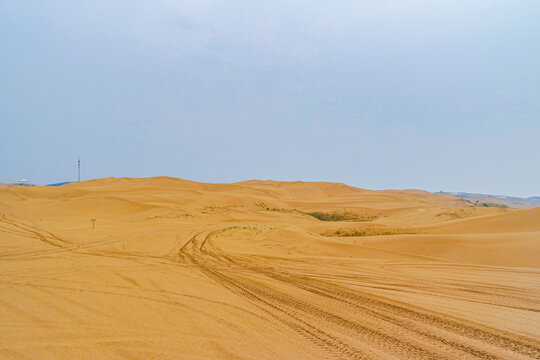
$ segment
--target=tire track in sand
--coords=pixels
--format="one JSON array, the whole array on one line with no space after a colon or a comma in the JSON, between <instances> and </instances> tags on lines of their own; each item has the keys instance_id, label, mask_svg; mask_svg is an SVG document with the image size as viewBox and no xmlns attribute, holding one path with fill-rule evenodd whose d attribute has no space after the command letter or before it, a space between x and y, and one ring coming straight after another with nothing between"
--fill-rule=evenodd
<instances>
[{"instance_id":1,"label":"tire track in sand","mask_svg":"<svg viewBox=\"0 0 540 360\"><path fill-rule=\"evenodd\" d=\"M188 261L228 289L258 305L268 313L335 356L341 354L349 358L366 358L373 357L377 350L400 357L430 359L450 357L491 359L512 358L523 358L536 359L540 358L540 346L521 339L517 339L455 320L404 306L403 304L392 303L371 294L349 289L306 277L277 271L226 255L212 244L211 237L219 231L210 231L194 235L183 245L179 252L179 258ZM328 305L323 309L275 288L254 280L252 275L263 276L279 283L281 287L292 287L300 289L325 300ZM337 306L351 308L354 313L364 320L369 320L364 323L346 318L331 309ZM356 346L358 341L351 342L351 337L361 341L362 346L371 350L364 352ZM334 329L338 327L338 331L325 332L321 329ZM238 275L237 269L241 269L244 274Z\"/></svg>"}]
</instances>

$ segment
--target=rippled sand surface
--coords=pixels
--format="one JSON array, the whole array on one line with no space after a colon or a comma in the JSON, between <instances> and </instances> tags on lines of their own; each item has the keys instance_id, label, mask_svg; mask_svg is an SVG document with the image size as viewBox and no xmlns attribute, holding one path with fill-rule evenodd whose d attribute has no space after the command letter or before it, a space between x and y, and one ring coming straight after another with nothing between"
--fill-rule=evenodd
<instances>
[{"instance_id":1,"label":"rippled sand surface","mask_svg":"<svg viewBox=\"0 0 540 360\"><path fill-rule=\"evenodd\" d=\"M233 184L205 184L170 178L126 179L107 178L58 187L0 188L0 359L329 359L540 359L540 209L520 210L475 207L454 197L418 191L369 191L332 183L252 181Z\"/></svg>"}]
</instances>

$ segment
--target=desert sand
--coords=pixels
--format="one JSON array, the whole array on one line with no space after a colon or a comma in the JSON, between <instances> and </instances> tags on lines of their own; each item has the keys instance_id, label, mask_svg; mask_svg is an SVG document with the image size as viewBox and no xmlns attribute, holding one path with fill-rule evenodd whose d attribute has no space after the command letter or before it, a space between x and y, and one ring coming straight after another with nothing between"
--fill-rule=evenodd
<instances>
[{"instance_id":1,"label":"desert sand","mask_svg":"<svg viewBox=\"0 0 540 360\"><path fill-rule=\"evenodd\" d=\"M253 181L231 184L208 184L163 177L141 179L107 178L55 187L12 187L0 189L0 358L7 359L488 359L540 359L540 208L524 210L475 207L453 196L418 191L369 191L334 183Z\"/></svg>"}]
</instances>

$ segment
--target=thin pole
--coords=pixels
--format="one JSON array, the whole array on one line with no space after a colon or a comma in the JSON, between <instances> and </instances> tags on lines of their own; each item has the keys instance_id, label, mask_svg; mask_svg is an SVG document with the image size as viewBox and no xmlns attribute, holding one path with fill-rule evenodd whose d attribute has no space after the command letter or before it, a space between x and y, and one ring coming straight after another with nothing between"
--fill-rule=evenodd
<instances>
[{"instance_id":1,"label":"thin pole","mask_svg":"<svg viewBox=\"0 0 540 360\"><path fill-rule=\"evenodd\" d=\"M80 182L80 157L78 160L78 182Z\"/></svg>"}]
</instances>

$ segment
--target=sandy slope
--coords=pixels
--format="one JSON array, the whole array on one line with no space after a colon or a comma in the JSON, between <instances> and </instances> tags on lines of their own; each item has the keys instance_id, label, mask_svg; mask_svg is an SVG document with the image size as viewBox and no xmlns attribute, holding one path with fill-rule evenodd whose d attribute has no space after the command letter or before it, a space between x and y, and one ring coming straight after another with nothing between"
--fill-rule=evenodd
<instances>
[{"instance_id":1,"label":"sandy slope","mask_svg":"<svg viewBox=\"0 0 540 360\"><path fill-rule=\"evenodd\" d=\"M511 211L494 208L474 208L454 197L417 191L369 191L333 183L251 181L234 184L205 184L164 177L145 179L101 179L51 188L9 188L0 190L0 359L100 359L105 358L162 359L196 358L302 359L329 358L416 359L540 359L540 209ZM315 212L353 217L348 221L321 221L307 214ZM91 218L97 219L95 230L91 226Z\"/></svg>"}]
</instances>

